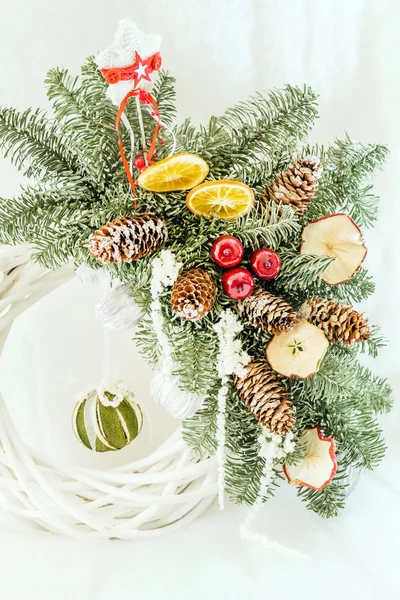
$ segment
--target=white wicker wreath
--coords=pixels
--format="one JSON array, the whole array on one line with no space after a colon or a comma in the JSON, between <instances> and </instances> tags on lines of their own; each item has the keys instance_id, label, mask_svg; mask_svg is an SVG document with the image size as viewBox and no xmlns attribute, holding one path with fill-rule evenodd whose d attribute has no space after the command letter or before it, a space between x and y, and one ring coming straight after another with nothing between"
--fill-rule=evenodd
<instances>
[{"instance_id":1,"label":"white wicker wreath","mask_svg":"<svg viewBox=\"0 0 400 600\"><path fill-rule=\"evenodd\" d=\"M77 538L90 537L105 539L116 538L129 540L152 536L179 528L198 517L212 502L217 493L215 458L198 460L183 441L179 429L164 443L147 457L123 466L106 471L91 469L60 463L23 443L11 420L3 399L0 394L0 518L4 523L18 529L33 527ZM0 349L4 347L14 319L41 298L73 276L74 270L70 266L54 271L47 271L30 261L29 250L21 248L2 248L0 252Z\"/></svg>"}]
</instances>

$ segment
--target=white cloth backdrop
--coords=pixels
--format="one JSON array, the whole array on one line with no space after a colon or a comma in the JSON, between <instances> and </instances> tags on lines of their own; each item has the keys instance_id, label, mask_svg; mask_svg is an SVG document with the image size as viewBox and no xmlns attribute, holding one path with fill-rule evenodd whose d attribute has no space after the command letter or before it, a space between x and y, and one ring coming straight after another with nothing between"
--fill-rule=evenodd
<instances>
[{"instance_id":1,"label":"white cloth backdrop","mask_svg":"<svg viewBox=\"0 0 400 600\"><path fill-rule=\"evenodd\" d=\"M381 324L391 339L391 345L382 353L375 369L392 380L397 396L400 389L399 365L399 206L399 34L400 6L396 0L295 0L289 1L257 0L155 0L147 3L136 0L2 0L0 14L0 104L24 108L31 105L47 106L42 82L49 66L64 65L76 70L85 57L108 45L120 18L131 17L146 31L162 33L164 65L177 77L179 118L192 115L196 121L204 120L255 90L290 84L311 84L320 95L321 116L313 134L313 141L326 142L346 132L363 142L386 142L392 153L384 172L375 181L383 200L378 227L366 236L370 250L366 265L375 273L377 293L365 306L374 322ZM347 510L337 520L325 521L307 511L287 485L261 514L257 523L258 530L311 556L307 562L284 558L239 540L238 527L246 511L230 507L221 515L216 505L198 522L177 535L150 542L131 544L118 542L82 544L44 534L24 536L0 529L0 591L6 599L106 600L124 597L146 599L257 598L399 599L397 580L400 525L399 442L399 407L383 422L389 447L386 460L374 474L364 477L348 501ZM100 290L85 288L76 281L25 315L16 326L0 366L0 383L15 421L28 442L40 444L46 451L88 464L107 465L147 450L148 437L124 452L106 457L91 456L75 442L69 427L74 393L81 387L93 384L101 377L101 331L91 314ZM128 336L118 335L111 342L118 373L131 383L151 413L155 441L163 438L174 427L170 418L162 422L147 393L149 372L132 352ZM20 178L4 160L1 164L0 195L16 194Z\"/></svg>"}]
</instances>

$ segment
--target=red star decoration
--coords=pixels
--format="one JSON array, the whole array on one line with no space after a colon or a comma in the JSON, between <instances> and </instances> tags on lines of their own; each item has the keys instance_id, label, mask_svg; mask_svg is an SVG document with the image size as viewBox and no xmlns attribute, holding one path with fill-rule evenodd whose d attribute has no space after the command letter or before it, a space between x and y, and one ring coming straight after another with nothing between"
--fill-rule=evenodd
<instances>
[{"instance_id":1,"label":"red star decoration","mask_svg":"<svg viewBox=\"0 0 400 600\"><path fill-rule=\"evenodd\" d=\"M138 85L142 79L145 80L152 81L150 76L152 71L151 66L152 61L152 57L148 57L147 59L142 59L136 50L135 53L135 58L134 69L135 77L134 75L135 86L139 86Z\"/></svg>"}]
</instances>

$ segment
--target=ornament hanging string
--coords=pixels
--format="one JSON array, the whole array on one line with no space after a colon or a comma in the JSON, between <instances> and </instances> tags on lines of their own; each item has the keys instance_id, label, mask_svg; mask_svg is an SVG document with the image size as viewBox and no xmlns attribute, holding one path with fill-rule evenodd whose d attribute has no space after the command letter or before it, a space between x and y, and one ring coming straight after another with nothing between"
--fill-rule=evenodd
<instances>
[{"instance_id":1,"label":"ornament hanging string","mask_svg":"<svg viewBox=\"0 0 400 600\"><path fill-rule=\"evenodd\" d=\"M126 157L119 129L120 122L125 110L127 102L130 98L135 97L144 104L148 104L152 106L151 115L156 119L156 123L149 149L145 155L146 164L152 164L152 159L156 148L158 133L161 128L161 123L159 119L159 109L156 101L149 93L139 89L135 89L127 94L122 101L119 107L116 117L116 129L118 136L119 150L126 174L134 196L134 203L135 211L137 208L136 184L133 178L129 162Z\"/></svg>"},{"instance_id":2,"label":"ornament hanging string","mask_svg":"<svg viewBox=\"0 0 400 600\"><path fill-rule=\"evenodd\" d=\"M111 330L107 327L103 327L103 370L102 387L107 387L111 380ZM112 280L109 276L105 281L103 285L103 296L105 298L112 288Z\"/></svg>"},{"instance_id":3,"label":"ornament hanging string","mask_svg":"<svg viewBox=\"0 0 400 600\"><path fill-rule=\"evenodd\" d=\"M135 134L133 129L125 113L121 116L121 119L125 126L129 134L130 138L130 149L129 164L129 168L131 175L133 172L133 165L135 146L136 145L135 138Z\"/></svg>"},{"instance_id":4,"label":"ornament hanging string","mask_svg":"<svg viewBox=\"0 0 400 600\"><path fill-rule=\"evenodd\" d=\"M139 126L141 134L142 147L143 151L145 151L146 145L146 137L145 133L143 120L141 103L138 96L137 95L135 99L136 103L136 107L138 116ZM145 153L144 157L145 165L148 166L147 156ZM133 152L133 146L132 148L132 154Z\"/></svg>"}]
</instances>

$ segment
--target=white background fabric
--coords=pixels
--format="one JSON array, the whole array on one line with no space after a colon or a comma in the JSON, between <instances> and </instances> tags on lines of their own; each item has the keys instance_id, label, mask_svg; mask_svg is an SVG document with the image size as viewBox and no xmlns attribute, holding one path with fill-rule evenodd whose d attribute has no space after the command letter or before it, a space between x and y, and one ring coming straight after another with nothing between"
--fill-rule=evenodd
<instances>
[{"instance_id":1,"label":"white background fabric","mask_svg":"<svg viewBox=\"0 0 400 600\"><path fill-rule=\"evenodd\" d=\"M365 306L372 320L382 325L392 341L375 365L376 371L390 378L397 396L399 391L399 234L400 211L398 175L399 163L399 3L395 0L254 1L246 0L159 0L151 2L132 0L1 0L0 11L0 103L22 109L31 105L48 106L42 84L47 68L62 64L76 70L86 56L109 45L120 17L136 20L145 31L162 33L164 65L177 77L179 118L192 115L196 121L204 120L255 90L307 82L320 94L320 116L311 139L324 143L346 133L363 142L386 142L392 154L384 172L378 175L375 185L383 200L378 227L366 235L370 252L366 262L376 277L377 293ZM215 505L200 521L178 534L151 542L132 544L117 542L80 544L45 534L20 535L0 529L0 594L10 600L26 598L92 600L180 598L251 598L399 599L397 579L400 525L399 442L399 406L383 422L389 447L386 460L374 474L365 476L349 499L346 511L336 520L325 521L307 511L287 485L262 512L256 525L259 531L310 555L306 561L285 558L238 539L238 527L246 512L231 506L221 515ZM74 441L69 425L74 393L101 378L101 331L91 312L101 290L85 288L76 280L24 316L15 328L0 365L1 387L16 423L24 438L50 452L82 463L106 466L146 452L149 444L147 436L127 450L107 457L90 455ZM149 371L134 354L128 336L119 333L112 342L115 369L131 384L150 412L156 441L166 436L174 424L151 403L148 394ZM20 180L14 169L2 161L0 183L0 195L16 195Z\"/></svg>"}]
</instances>

